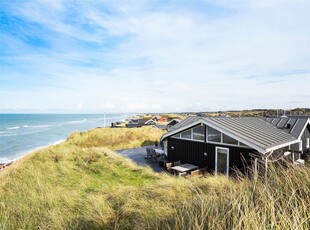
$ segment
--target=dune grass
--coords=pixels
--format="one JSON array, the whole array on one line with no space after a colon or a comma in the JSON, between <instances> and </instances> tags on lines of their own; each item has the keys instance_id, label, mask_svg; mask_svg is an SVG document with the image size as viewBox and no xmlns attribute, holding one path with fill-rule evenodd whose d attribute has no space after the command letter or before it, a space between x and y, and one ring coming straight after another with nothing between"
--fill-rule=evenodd
<instances>
[{"instance_id":1,"label":"dune grass","mask_svg":"<svg viewBox=\"0 0 310 230\"><path fill-rule=\"evenodd\" d=\"M139 166L104 147L107 143L115 149L127 146L141 146L146 141L157 135L155 129L143 130L136 129L136 133L129 133L133 136L131 144L126 144L122 133L117 129L99 129L81 134L74 134L64 143L34 152L21 159L0 173L0 229L310 229L309 215L310 205L310 171L309 167L283 169L270 167L267 180L263 177L258 177L251 180L245 177L227 178L223 176L216 176L208 175L204 178L186 179L155 173L151 169ZM101 141L100 138L110 136L110 141ZM139 141L134 141L135 135L139 136ZM144 139L140 136L144 132Z\"/></svg>"},{"instance_id":2,"label":"dune grass","mask_svg":"<svg viewBox=\"0 0 310 230\"><path fill-rule=\"evenodd\" d=\"M78 133L78 132L72 134L68 137L67 142L78 146L85 147L100 147L104 146L112 150L116 150L128 148L132 148L144 146L152 144L156 141L159 141L161 136L163 135L165 131L156 128L150 127L144 127L140 128L134 128L130 129L126 128L100 128L85 132Z\"/></svg>"}]
</instances>

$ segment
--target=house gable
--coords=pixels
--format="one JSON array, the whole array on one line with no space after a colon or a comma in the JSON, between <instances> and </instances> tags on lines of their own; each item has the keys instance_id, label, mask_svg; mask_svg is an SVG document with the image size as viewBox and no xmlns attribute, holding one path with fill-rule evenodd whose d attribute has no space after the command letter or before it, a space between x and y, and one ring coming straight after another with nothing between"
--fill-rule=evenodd
<instances>
[{"instance_id":1,"label":"house gable","mask_svg":"<svg viewBox=\"0 0 310 230\"><path fill-rule=\"evenodd\" d=\"M221 118L195 117L191 117L186 119L178 124L178 128L171 131L163 136L162 139L163 140L173 135L184 131L195 126L203 124L221 133L221 136L226 135L224 137L227 142L237 140L239 146L247 146L254 149L263 154L280 148L285 147L298 142L298 140L289 134L275 128L271 125L264 121L258 118Z\"/></svg>"}]
</instances>

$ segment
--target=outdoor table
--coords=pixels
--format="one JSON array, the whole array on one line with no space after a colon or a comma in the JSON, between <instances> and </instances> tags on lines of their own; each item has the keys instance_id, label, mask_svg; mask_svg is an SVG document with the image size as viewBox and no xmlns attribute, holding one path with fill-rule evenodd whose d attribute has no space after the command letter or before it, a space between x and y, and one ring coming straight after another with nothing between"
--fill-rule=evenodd
<instances>
[{"instance_id":1,"label":"outdoor table","mask_svg":"<svg viewBox=\"0 0 310 230\"><path fill-rule=\"evenodd\" d=\"M180 173L187 172L198 168L198 166L190 164L180 164L182 165L172 167L171 169Z\"/></svg>"},{"instance_id":2,"label":"outdoor table","mask_svg":"<svg viewBox=\"0 0 310 230\"><path fill-rule=\"evenodd\" d=\"M165 154L164 150L160 149L154 149L156 153L156 154L160 155Z\"/></svg>"}]
</instances>

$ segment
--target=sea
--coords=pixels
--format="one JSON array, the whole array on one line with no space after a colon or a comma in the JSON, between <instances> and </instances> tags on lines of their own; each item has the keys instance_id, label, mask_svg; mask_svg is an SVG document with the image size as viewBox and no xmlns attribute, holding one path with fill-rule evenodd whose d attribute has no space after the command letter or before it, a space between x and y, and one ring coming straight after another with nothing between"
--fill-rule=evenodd
<instances>
[{"instance_id":1,"label":"sea","mask_svg":"<svg viewBox=\"0 0 310 230\"><path fill-rule=\"evenodd\" d=\"M129 118L134 114L0 114L0 163L7 163L19 159L27 153L34 150L50 145L59 143L65 140L71 133L76 132L84 131L99 127L110 126L112 122L119 121L123 121L127 118Z\"/></svg>"}]
</instances>

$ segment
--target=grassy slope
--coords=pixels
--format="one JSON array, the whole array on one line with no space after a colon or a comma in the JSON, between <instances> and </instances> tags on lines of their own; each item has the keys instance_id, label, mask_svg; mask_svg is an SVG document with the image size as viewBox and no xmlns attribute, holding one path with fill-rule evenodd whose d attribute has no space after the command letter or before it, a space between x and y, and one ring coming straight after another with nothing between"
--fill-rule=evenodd
<instances>
[{"instance_id":1,"label":"grassy slope","mask_svg":"<svg viewBox=\"0 0 310 230\"><path fill-rule=\"evenodd\" d=\"M202 229L207 227L219 229L230 228L254 229L277 228L295 228L306 229L310 227L309 219L310 201L310 168L291 169L276 171L270 170L270 176L267 183L261 178L251 181L240 178L236 181L222 177L209 176L202 179L187 180L154 173L150 169L140 167L103 147L107 145L111 148L115 149L141 145L146 140L154 140L161 135L156 129L143 128L130 130L108 129L99 129L82 134L74 134L65 143L38 151L25 157L8 168L0 174L0 229L14 229L21 228L26 229L43 228L62 229L66 228L79 229L113 229L143 229L147 228L156 229L168 228L173 229ZM131 138L131 142L126 142L126 135ZM110 138L103 142L101 138Z\"/></svg>"},{"instance_id":2,"label":"grassy slope","mask_svg":"<svg viewBox=\"0 0 310 230\"><path fill-rule=\"evenodd\" d=\"M138 129L118 128L112 129L108 128L104 129L95 129L88 132L74 133L69 137L67 141L68 143L83 147L106 147L112 150L116 150L128 148L133 148L153 144L154 142L159 140L164 131L155 128L149 127L144 127Z\"/></svg>"}]
</instances>

